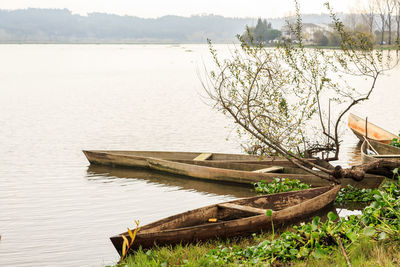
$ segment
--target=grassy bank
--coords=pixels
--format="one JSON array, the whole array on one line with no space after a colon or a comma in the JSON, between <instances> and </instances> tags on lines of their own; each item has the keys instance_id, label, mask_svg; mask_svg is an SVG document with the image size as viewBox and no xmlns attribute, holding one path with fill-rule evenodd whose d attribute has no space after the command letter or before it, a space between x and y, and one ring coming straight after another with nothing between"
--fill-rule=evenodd
<instances>
[{"instance_id":1,"label":"grassy bank","mask_svg":"<svg viewBox=\"0 0 400 267\"><path fill-rule=\"evenodd\" d=\"M272 239L271 234L262 234L253 237L227 241L211 241L206 243L193 245L170 247L156 248L146 252L140 251L133 256L129 256L125 262L119 266L237 266L237 263L216 263L208 259L205 255L213 248L235 246L243 248L255 245L266 239ZM363 239L356 243L348 250L347 254L350 259L352 266L400 266L400 244L397 242L380 242L369 239ZM346 266L347 262L340 249L337 248L330 254L319 259L311 258L301 261L294 261L290 263L283 263L275 262L274 266L335 266ZM263 266L268 263L261 262L253 266Z\"/></svg>"},{"instance_id":2,"label":"grassy bank","mask_svg":"<svg viewBox=\"0 0 400 267\"><path fill-rule=\"evenodd\" d=\"M353 188L343 188L337 197L336 202L341 203L349 201L362 202L367 202L371 204L364 208L361 215L352 215L346 218L340 218L333 212L329 212L323 222L317 215L309 222L274 232L254 235L250 237L227 240L217 240L193 245L157 248L146 251L139 251L125 260L120 266L262 266L315 266L323 264L329 266L346 266L349 260L352 266L400 266L400 182L396 180L384 185L379 189L360 190ZM260 183L256 184L256 191L262 193L272 193L304 189L304 185L299 182L278 179L270 184Z\"/></svg>"}]
</instances>

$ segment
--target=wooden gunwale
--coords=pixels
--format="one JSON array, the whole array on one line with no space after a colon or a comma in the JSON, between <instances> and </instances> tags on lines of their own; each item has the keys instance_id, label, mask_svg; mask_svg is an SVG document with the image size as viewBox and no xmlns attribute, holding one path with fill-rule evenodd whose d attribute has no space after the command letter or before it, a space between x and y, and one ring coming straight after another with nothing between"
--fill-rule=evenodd
<instances>
[{"instance_id":1,"label":"wooden gunwale","mask_svg":"<svg viewBox=\"0 0 400 267\"><path fill-rule=\"evenodd\" d=\"M301 173L259 173L250 171L246 171L209 167L183 163L153 158L148 158L147 160L148 164L151 168L159 171L166 172L199 179L213 180L215 181L245 184L254 183L263 180L267 182L272 182L276 178L281 178L298 179L303 182L312 185L313 187L330 185L332 182L320 178L311 174ZM382 182L385 177L369 174L360 182L347 178L341 179L342 185L350 185L361 188L377 188Z\"/></svg>"},{"instance_id":2,"label":"wooden gunwale","mask_svg":"<svg viewBox=\"0 0 400 267\"><path fill-rule=\"evenodd\" d=\"M195 158L204 153L196 152L178 152L156 151L121 151L113 150L93 150L89 151L85 150L83 152L90 163L95 165L116 166L136 168L149 168L146 159L150 157L197 165L214 167L231 169L246 170L250 171L259 169L258 165L262 165L266 167L272 166L295 167L292 163L285 159L278 157L269 157L261 159L257 156L241 154L234 154L212 153L210 159L197 161ZM315 159L309 159L309 161L315 162Z\"/></svg>"},{"instance_id":3,"label":"wooden gunwale","mask_svg":"<svg viewBox=\"0 0 400 267\"><path fill-rule=\"evenodd\" d=\"M383 143L377 142L373 140L369 140L369 142L374 149L380 154L376 155L371 155L367 154L366 150L370 148L368 143L364 141L361 147L361 155L362 163L367 163L380 158L390 159L395 160L400 162L400 148L389 145Z\"/></svg>"},{"instance_id":4,"label":"wooden gunwale","mask_svg":"<svg viewBox=\"0 0 400 267\"><path fill-rule=\"evenodd\" d=\"M256 212L248 212L222 207L231 204L234 206L253 206L255 210L266 209L272 209L272 219L275 227L294 222L303 219L333 203L341 186L330 186L305 190L247 198L232 201L208 206L168 217L142 227L137 235L130 252L133 252L140 247L144 249L150 248L156 245L160 246L167 245L182 244L215 238L225 238L235 236L246 235L264 230L271 230L271 218ZM121 254L123 240L121 234L130 240L129 234L126 232L110 238L117 251ZM208 223L208 219L219 215L224 216L231 216L233 219L222 220L215 223Z\"/></svg>"},{"instance_id":5,"label":"wooden gunwale","mask_svg":"<svg viewBox=\"0 0 400 267\"><path fill-rule=\"evenodd\" d=\"M376 125L372 123L368 122L367 125L367 138L371 140L377 141L382 143L389 144L392 140L394 138L397 136ZM348 125L349 127L360 141L363 142L366 133L365 129L366 125L366 121L358 116L354 115L355 114L350 113L348 119Z\"/></svg>"}]
</instances>

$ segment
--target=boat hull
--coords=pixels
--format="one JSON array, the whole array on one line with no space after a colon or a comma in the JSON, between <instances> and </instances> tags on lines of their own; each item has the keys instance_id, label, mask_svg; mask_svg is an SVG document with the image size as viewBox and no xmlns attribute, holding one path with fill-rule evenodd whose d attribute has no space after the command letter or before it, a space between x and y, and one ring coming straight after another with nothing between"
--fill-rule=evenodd
<instances>
[{"instance_id":1,"label":"boat hull","mask_svg":"<svg viewBox=\"0 0 400 267\"><path fill-rule=\"evenodd\" d=\"M367 125L367 138L375 141L383 143L388 144L394 139L392 138L396 138L396 135L393 134L376 125L372 123L368 122ZM355 115L350 113L349 115L348 122L348 126L360 141L363 142L366 134L366 121L363 119Z\"/></svg>"},{"instance_id":2,"label":"boat hull","mask_svg":"<svg viewBox=\"0 0 400 267\"><path fill-rule=\"evenodd\" d=\"M337 193L340 189L340 186L318 188L256 197L246 198L205 207L172 216L142 227L137 234L130 252L133 252L139 248L146 249L156 246L183 244L217 238L225 238L245 235L271 229L271 218L266 216L265 212L257 214L247 214L241 210L233 209L229 209L229 205L238 205L241 207L247 207L251 209L259 209L263 211L269 209L273 209L272 218L275 227L292 223L305 218L321 210L334 202ZM130 240L128 233L124 233L110 238L117 251L121 254L123 241L122 234ZM216 216L222 216L224 219L215 223L209 223L208 219ZM228 209L225 208L228 203Z\"/></svg>"},{"instance_id":3,"label":"boat hull","mask_svg":"<svg viewBox=\"0 0 400 267\"><path fill-rule=\"evenodd\" d=\"M191 164L221 168L247 170L251 171L257 169L256 164L268 166L282 166L295 167L292 163L286 159L278 157L267 157L261 158L255 155L235 154L212 153L211 159L205 160L193 160L203 153L197 152L177 152L155 151L126 151L96 150L88 151L84 150L83 152L90 163L95 165L116 166L136 168L151 168L148 164L147 159L151 157ZM309 159L309 161L315 161L315 159Z\"/></svg>"},{"instance_id":4,"label":"boat hull","mask_svg":"<svg viewBox=\"0 0 400 267\"><path fill-rule=\"evenodd\" d=\"M314 187L331 185L330 181L322 179L314 175L299 171L300 169L295 169L300 173L262 173L249 171L245 171L208 167L165 160L153 158L150 158L146 160L151 168L159 171L171 173L194 178L224 182L243 184L255 183L263 180L267 182L271 182L276 178L282 178L297 179ZM341 179L342 185L352 185L353 187L364 188L377 188L382 182L385 177L368 174L361 182L348 178Z\"/></svg>"}]
</instances>

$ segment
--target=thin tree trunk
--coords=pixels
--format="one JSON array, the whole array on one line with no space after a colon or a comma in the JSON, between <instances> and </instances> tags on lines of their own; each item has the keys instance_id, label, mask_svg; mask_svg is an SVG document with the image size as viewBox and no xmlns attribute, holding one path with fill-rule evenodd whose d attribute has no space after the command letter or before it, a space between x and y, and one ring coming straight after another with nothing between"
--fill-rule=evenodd
<instances>
[{"instance_id":1,"label":"thin tree trunk","mask_svg":"<svg viewBox=\"0 0 400 267\"><path fill-rule=\"evenodd\" d=\"M388 44L391 45L392 43L392 28L391 13L388 13L388 35L389 33L388 40Z\"/></svg>"},{"instance_id":2,"label":"thin tree trunk","mask_svg":"<svg viewBox=\"0 0 400 267\"><path fill-rule=\"evenodd\" d=\"M385 25L385 16L381 14L380 17L381 15L381 21L382 25L381 26L381 45L385 44L384 43L384 39Z\"/></svg>"},{"instance_id":3,"label":"thin tree trunk","mask_svg":"<svg viewBox=\"0 0 400 267\"><path fill-rule=\"evenodd\" d=\"M396 42L399 43L400 39L399 41L400 35L400 18L398 18L397 21L396 37Z\"/></svg>"},{"instance_id":4,"label":"thin tree trunk","mask_svg":"<svg viewBox=\"0 0 400 267\"><path fill-rule=\"evenodd\" d=\"M396 14L395 18L396 22L396 41L398 45L400 41L399 37L400 39L400 0L398 2L397 0L396 10Z\"/></svg>"}]
</instances>

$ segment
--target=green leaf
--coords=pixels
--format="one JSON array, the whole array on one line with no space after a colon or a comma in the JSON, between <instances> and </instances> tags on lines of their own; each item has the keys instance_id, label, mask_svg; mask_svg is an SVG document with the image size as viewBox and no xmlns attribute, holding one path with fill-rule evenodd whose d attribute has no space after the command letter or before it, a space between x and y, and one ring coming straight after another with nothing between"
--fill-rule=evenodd
<instances>
[{"instance_id":1,"label":"green leaf","mask_svg":"<svg viewBox=\"0 0 400 267\"><path fill-rule=\"evenodd\" d=\"M320 259L327 254L326 253L324 250L323 250L319 248L316 248L313 254L314 257L318 259Z\"/></svg>"},{"instance_id":2,"label":"green leaf","mask_svg":"<svg viewBox=\"0 0 400 267\"><path fill-rule=\"evenodd\" d=\"M309 249L306 247L301 247L300 251L299 253L301 257L305 257L309 255Z\"/></svg>"},{"instance_id":3,"label":"green leaf","mask_svg":"<svg viewBox=\"0 0 400 267\"><path fill-rule=\"evenodd\" d=\"M335 221L338 217L335 213L331 212L329 212L327 216L330 221Z\"/></svg>"},{"instance_id":4,"label":"green leaf","mask_svg":"<svg viewBox=\"0 0 400 267\"><path fill-rule=\"evenodd\" d=\"M353 242L357 240L358 236L356 233L352 232L347 232L349 233L346 233L347 238L350 239L351 242Z\"/></svg>"},{"instance_id":5,"label":"green leaf","mask_svg":"<svg viewBox=\"0 0 400 267\"><path fill-rule=\"evenodd\" d=\"M289 251L291 255L295 256L296 255L298 254L298 250L296 249L292 249L294 248L290 249L290 251Z\"/></svg>"},{"instance_id":6,"label":"green leaf","mask_svg":"<svg viewBox=\"0 0 400 267\"><path fill-rule=\"evenodd\" d=\"M378 236L378 240L382 240L386 239L387 235L385 232L381 232Z\"/></svg>"},{"instance_id":7,"label":"green leaf","mask_svg":"<svg viewBox=\"0 0 400 267\"><path fill-rule=\"evenodd\" d=\"M270 209L269 208L266 212L266 216L271 217L272 215L272 210Z\"/></svg>"},{"instance_id":8,"label":"green leaf","mask_svg":"<svg viewBox=\"0 0 400 267\"><path fill-rule=\"evenodd\" d=\"M366 227L363 231L363 233L364 235L369 237L374 235L376 232L376 230L371 226Z\"/></svg>"},{"instance_id":9,"label":"green leaf","mask_svg":"<svg viewBox=\"0 0 400 267\"><path fill-rule=\"evenodd\" d=\"M346 235L350 240L352 242L356 241L358 237L358 235L354 232L349 232L347 233L346 234Z\"/></svg>"},{"instance_id":10,"label":"green leaf","mask_svg":"<svg viewBox=\"0 0 400 267\"><path fill-rule=\"evenodd\" d=\"M313 232L312 231L311 236L313 239L318 239L319 237L319 233L315 232Z\"/></svg>"}]
</instances>

